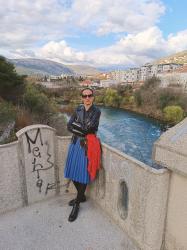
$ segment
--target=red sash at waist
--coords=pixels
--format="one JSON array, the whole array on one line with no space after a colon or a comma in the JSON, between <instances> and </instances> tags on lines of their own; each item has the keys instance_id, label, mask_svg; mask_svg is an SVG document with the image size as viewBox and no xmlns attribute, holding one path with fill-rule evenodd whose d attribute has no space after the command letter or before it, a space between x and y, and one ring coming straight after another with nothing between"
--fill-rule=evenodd
<instances>
[{"instance_id":1,"label":"red sash at waist","mask_svg":"<svg viewBox=\"0 0 187 250\"><path fill-rule=\"evenodd\" d=\"M88 172L91 180L93 180L95 179L97 170L101 169L100 168L101 152L101 148L100 141L96 136L95 134L88 134L87 136L86 134L87 144L87 148L88 166Z\"/></svg>"}]
</instances>

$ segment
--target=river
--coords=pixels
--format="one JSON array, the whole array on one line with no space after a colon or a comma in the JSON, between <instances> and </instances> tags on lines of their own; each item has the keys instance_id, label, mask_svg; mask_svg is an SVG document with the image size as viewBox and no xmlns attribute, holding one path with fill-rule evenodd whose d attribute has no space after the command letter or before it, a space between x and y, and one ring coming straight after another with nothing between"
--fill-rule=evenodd
<instances>
[{"instance_id":1,"label":"river","mask_svg":"<svg viewBox=\"0 0 187 250\"><path fill-rule=\"evenodd\" d=\"M101 114L100 123L99 127L98 134L102 141L115 148L143 162L154 168L161 168L152 161L152 155L153 143L159 138L162 133L161 129L163 125L157 121L153 119L131 112L119 109L111 108L107 108L101 107Z\"/></svg>"}]
</instances>

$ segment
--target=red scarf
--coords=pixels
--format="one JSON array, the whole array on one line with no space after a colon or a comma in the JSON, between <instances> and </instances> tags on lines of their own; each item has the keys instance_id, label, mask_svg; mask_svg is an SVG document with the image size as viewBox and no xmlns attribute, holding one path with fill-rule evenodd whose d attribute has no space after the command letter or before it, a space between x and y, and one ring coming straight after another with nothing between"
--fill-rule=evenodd
<instances>
[{"instance_id":1,"label":"red scarf","mask_svg":"<svg viewBox=\"0 0 187 250\"><path fill-rule=\"evenodd\" d=\"M97 170L101 169L100 168L101 149L100 141L96 136L95 134L88 134L87 136L86 134L87 144L87 148L88 166L88 172L91 180L93 180L95 179Z\"/></svg>"}]
</instances>

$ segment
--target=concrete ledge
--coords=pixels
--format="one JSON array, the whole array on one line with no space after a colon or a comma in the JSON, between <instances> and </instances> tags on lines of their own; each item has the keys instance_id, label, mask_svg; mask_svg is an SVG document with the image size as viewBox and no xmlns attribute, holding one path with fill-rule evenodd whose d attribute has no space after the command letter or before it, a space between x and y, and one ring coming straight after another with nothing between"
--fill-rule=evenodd
<instances>
[{"instance_id":1,"label":"concrete ledge","mask_svg":"<svg viewBox=\"0 0 187 250\"><path fill-rule=\"evenodd\" d=\"M131 162L135 163L137 167L140 167L144 169L149 172L156 174L163 174L168 171L168 170L164 168L158 169L153 168L138 160L118 150L104 143L102 143L102 146L105 147L116 154L123 157L124 158L128 161Z\"/></svg>"},{"instance_id":2,"label":"concrete ledge","mask_svg":"<svg viewBox=\"0 0 187 250\"><path fill-rule=\"evenodd\" d=\"M28 126L27 126L20 130L16 133L16 136L19 137L23 134L28 131L34 130L39 128L44 129L45 129L51 130L55 132L57 131L53 128L49 126L41 124L36 124Z\"/></svg>"},{"instance_id":3,"label":"concrete ledge","mask_svg":"<svg viewBox=\"0 0 187 250\"><path fill-rule=\"evenodd\" d=\"M19 143L17 142L19 141L15 141L10 143L0 145L0 150L2 148L11 147Z\"/></svg>"},{"instance_id":4,"label":"concrete ledge","mask_svg":"<svg viewBox=\"0 0 187 250\"><path fill-rule=\"evenodd\" d=\"M153 155L153 159L158 163L177 173L179 173L182 175L187 176L187 118L181 122L164 133L154 145Z\"/></svg>"},{"instance_id":5,"label":"concrete ledge","mask_svg":"<svg viewBox=\"0 0 187 250\"><path fill-rule=\"evenodd\" d=\"M170 170L170 181L168 197L167 215L166 219L165 238L165 250L170 250L187 249L187 237L186 239L187 231L187 197L186 193L187 187L187 118L181 122L164 133L160 138L154 145L154 158L157 163L161 164L166 167Z\"/></svg>"}]
</instances>

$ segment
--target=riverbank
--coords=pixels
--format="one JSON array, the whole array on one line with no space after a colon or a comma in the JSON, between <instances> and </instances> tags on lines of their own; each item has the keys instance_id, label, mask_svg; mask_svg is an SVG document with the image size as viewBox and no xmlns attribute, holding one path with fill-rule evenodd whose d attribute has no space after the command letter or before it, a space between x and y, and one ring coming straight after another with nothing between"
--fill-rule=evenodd
<instances>
[{"instance_id":1,"label":"riverbank","mask_svg":"<svg viewBox=\"0 0 187 250\"><path fill-rule=\"evenodd\" d=\"M170 124L163 118L163 114L158 110L155 112L148 110L136 107L131 107L127 106L125 107L121 107L121 109L132 112L145 116L149 118L151 118L157 120L162 123L168 125Z\"/></svg>"},{"instance_id":2,"label":"riverbank","mask_svg":"<svg viewBox=\"0 0 187 250\"><path fill-rule=\"evenodd\" d=\"M156 120L160 123L166 126L167 128L167 126L171 126L172 125L168 123L168 122L164 120L162 113L158 111L157 113L153 112L150 112L147 110L136 107L129 106L117 107L113 107L104 105L104 103L97 103L96 105L102 108L102 107L109 108L115 108L117 109L126 111L131 112L136 114L141 115L147 118L150 118Z\"/></svg>"}]
</instances>

